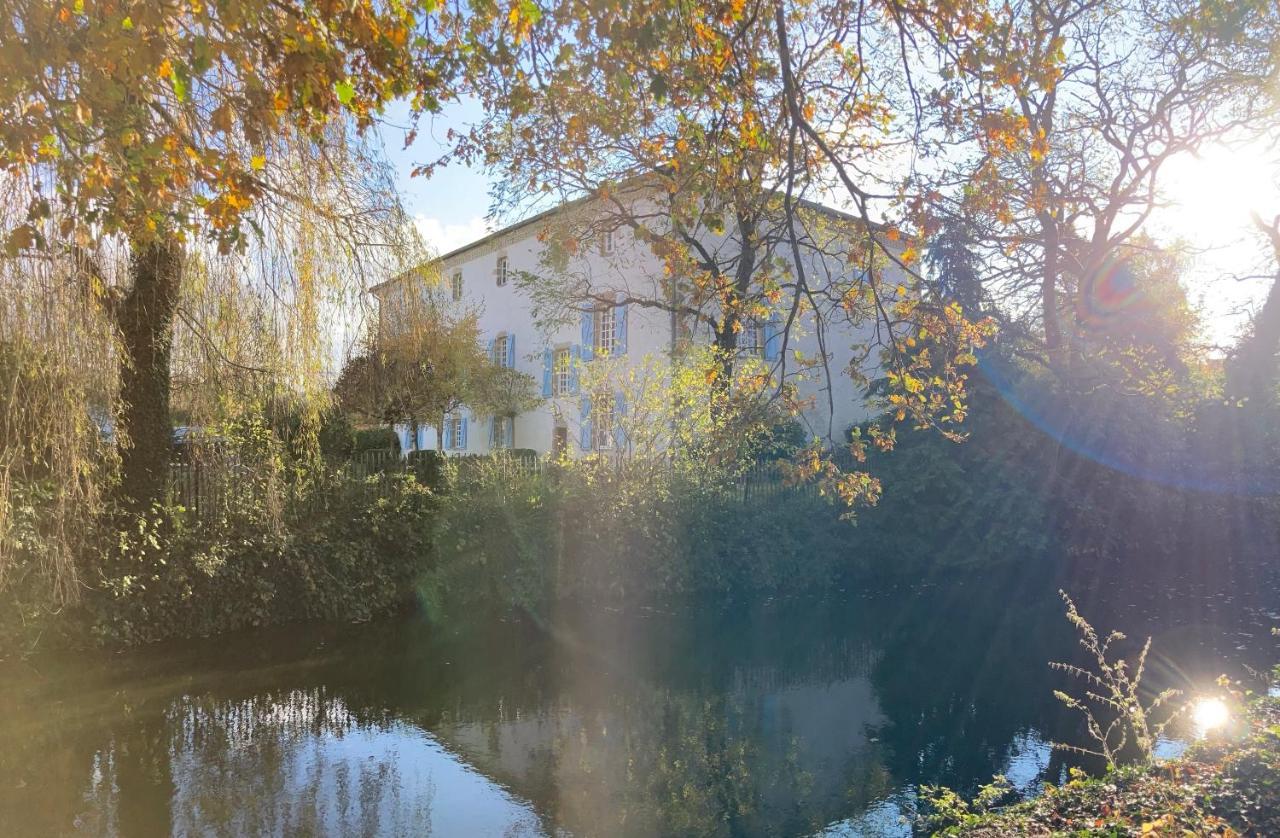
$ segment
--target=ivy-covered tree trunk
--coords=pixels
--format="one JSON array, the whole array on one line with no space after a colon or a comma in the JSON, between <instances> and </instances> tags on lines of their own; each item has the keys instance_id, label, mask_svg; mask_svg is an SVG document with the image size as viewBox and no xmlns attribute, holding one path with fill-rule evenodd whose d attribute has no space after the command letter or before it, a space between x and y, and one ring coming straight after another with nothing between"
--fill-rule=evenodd
<instances>
[{"instance_id":1,"label":"ivy-covered tree trunk","mask_svg":"<svg viewBox=\"0 0 1280 838\"><path fill-rule=\"evenodd\" d=\"M121 406L118 425L121 460L121 495L127 507L141 512L164 495L172 446L172 430L170 416L170 364L174 322L184 262L182 244L174 237L165 237L144 241L132 240L129 270L131 284L116 313L122 350L120 388Z\"/></svg>"},{"instance_id":2,"label":"ivy-covered tree trunk","mask_svg":"<svg viewBox=\"0 0 1280 838\"><path fill-rule=\"evenodd\" d=\"M712 416L722 413L729 396L736 367L739 343L739 334L743 328L749 328L752 324L743 317L743 307L755 280L758 257L756 237L756 224L753 219L740 212L735 215L741 248L734 272L733 284L728 296L719 326L714 331L714 344L717 351L719 367L717 378L713 384L714 399L712 406Z\"/></svg>"}]
</instances>

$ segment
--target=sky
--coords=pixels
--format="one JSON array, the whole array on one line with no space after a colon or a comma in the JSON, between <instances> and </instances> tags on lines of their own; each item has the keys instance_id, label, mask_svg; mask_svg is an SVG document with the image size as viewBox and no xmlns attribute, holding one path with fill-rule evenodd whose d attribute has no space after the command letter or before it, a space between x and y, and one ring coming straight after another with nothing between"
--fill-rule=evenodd
<instances>
[{"instance_id":1,"label":"sky","mask_svg":"<svg viewBox=\"0 0 1280 838\"><path fill-rule=\"evenodd\" d=\"M1212 146L1196 157L1186 155L1169 161L1161 181L1168 205L1154 212L1147 229L1161 242L1184 241L1193 248L1184 278L1192 301L1203 314L1205 343L1220 347L1230 345L1264 297L1270 281L1269 252L1252 229L1249 212L1256 209L1269 219L1280 212L1280 177L1275 162L1277 155L1257 144L1236 147ZM454 163L429 177L409 177L414 166L434 159L444 147L448 128L461 129L482 117L478 103L465 101L447 106L442 113L421 123L417 140L409 149L403 149L405 113L392 111L380 133L396 173L405 205L428 245L437 253L445 253L491 233L485 219L490 207L490 180L483 171Z\"/></svg>"},{"instance_id":2,"label":"sky","mask_svg":"<svg viewBox=\"0 0 1280 838\"><path fill-rule=\"evenodd\" d=\"M405 128L409 120L403 107L390 111L380 132L388 156L395 170L405 206L427 244L439 255L478 239L490 232L485 221L490 205L489 195L490 181L483 171L458 164L453 164L438 170L429 178L410 176L414 167L433 160L447 147L446 138L449 129L462 130L482 117L479 107L472 99L447 106L438 116L422 118L418 136L411 147L404 149Z\"/></svg>"}]
</instances>

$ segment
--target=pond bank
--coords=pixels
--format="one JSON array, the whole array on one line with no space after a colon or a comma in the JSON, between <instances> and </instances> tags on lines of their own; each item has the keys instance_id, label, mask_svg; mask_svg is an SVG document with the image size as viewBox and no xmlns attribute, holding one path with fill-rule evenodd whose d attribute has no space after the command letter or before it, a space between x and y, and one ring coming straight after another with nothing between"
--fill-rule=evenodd
<instances>
[{"instance_id":1,"label":"pond bank","mask_svg":"<svg viewBox=\"0 0 1280 838\"><path fill-rule=\"evenodd\" d=\"M1046 785L1041 795L998 812L976 812L964 802L936 818L937 834L954 838L1000 838L1011 835L1037 836L1067 834L1079 836L1270 836L1280 834L1280 698L1264 697L1253 700L1244 710L1244 717L1228 735L1194 745L1185 757L1149 767L1116 769L1098 778L1079 776L1060 786Z\"/></svg>"}]
</instances>

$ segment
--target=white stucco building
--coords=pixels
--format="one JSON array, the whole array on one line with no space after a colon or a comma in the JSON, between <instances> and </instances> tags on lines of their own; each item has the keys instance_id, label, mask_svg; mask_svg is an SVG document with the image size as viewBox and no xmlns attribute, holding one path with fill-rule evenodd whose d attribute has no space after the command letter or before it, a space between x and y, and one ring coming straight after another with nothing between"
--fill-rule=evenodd
<instances>
[{"instance_id":1,"label":"white stucco building","mask_svg":"<svg viewBox=\"0 0 1280 838\"><path fill-rule=\"evenodd\" d=\"M443 447L447 454L483 454L498 448L532 449L538 452L613 450L627 442L615 432L615 415L627 409L622 396L593 402L578 387L578 370L606 353L618 363L639 364L645 358L670 358L684 340L711 342L710 328L689 326L669 311L640 302L664 298L663 263L625 227L601 232L569 259L565 269L590 285L592 296L616 301L585 312L567 301L558 323L548 324L545 309L539 318L529 294L514 279L523 274L547 275L545 232L569 213L590 213L590 201L575 201L514 224L438 258L447 302L479 313L479 324L494 361L532 375L543 398L538 408L515 417L480 416L465 408L445 420ZM841 440L847 427L870 416L864 391L845 370L858 347L868 343L867 329L826 317L820 331L811 311L801 311L787 340L787 374L810 404L800 418L816 438ZM748 326L739 336L740 353L760 357L777 371L782 350L781 329L789 310L785 294L774 312ZM833 277L855 275L861 269L848 265L837 246L808 248L806 272L831 287ZM413 293L410 279L398 276L371 289L379 304L380 328L388 328L387 314L404 293ZM415 440L409 427L398 428L402 451L436 448L436 428L421 426ZM846 231L860 220L809 204L809 208ZM732 242L722 237L710 247L732 247ZM811 373L794 377L805 366Z\"/></svg>"}]
</instances>

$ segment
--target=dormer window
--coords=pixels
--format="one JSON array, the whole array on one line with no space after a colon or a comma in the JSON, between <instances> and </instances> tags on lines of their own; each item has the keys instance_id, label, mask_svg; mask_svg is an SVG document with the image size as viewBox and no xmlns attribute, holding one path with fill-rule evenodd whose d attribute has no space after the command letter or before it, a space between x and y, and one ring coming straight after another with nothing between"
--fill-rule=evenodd
<instances>
[{"instance_id":1,"label":"dormer window","mask_svg":"<svg viewBox=\"0 0 1280 838\"><path fill-rule=\"evenodd\" d=\"M509 277L509 261L507 256L500 256L497 261L495 272L497 286L501 287L507 284Z\"/></svg>"}]
</instances>

